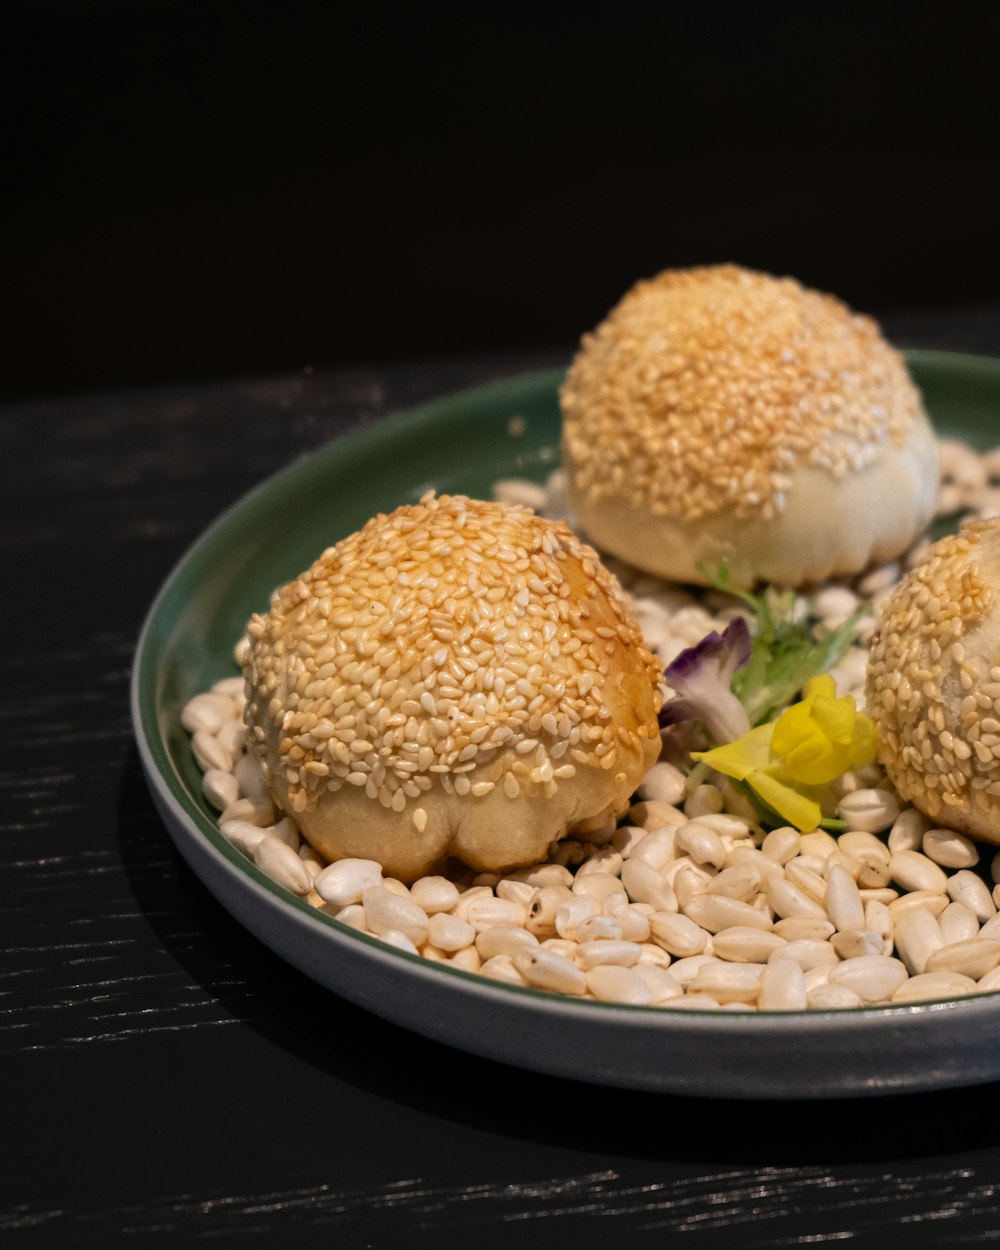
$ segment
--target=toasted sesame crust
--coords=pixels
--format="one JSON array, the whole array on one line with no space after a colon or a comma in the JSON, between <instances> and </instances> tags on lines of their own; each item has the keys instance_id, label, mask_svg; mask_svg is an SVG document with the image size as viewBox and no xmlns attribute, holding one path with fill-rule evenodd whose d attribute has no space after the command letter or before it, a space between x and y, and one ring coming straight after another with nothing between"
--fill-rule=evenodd
<instances>
[{"instance_id":1,"label":"toasted sesame crust","mask_svg":"<svg viewBox=\"0 0 1000 1250\"><path fill-rule=\"evenodd\" d=\"M968 523L959 533L934 543L924 560L905 577L884 606L881 625L870 650L865 699L878 733L880 759L900 794L934 820L995 843L1000 842L1000 560L1000 519Z\"/></svg>"},{"instance_id":2,"label":"toasted sesame crust","mask_svg":"<svg viewBox=\"0 0 1000 1250\"><path fill-rule=\"evenodd\" d=\"M867 539L863 559L897 555L930 517L936 463L930 427L901 355L886 343L872 318L854 314L836 298L803 288L799 283L727 265L665 272L632 288L595 331L585 336L561 392L564 458L571 500L583 529L601 547L630 560L627 531L643 516L664 552L656 565L642 559L632 561L664 576L702 581L681 550L688 533L710 532L713 551L733 547L747 522L756 526L754 541L771 564L749 570L747 579L795 580L794 560L788 569L771 552L789 540L779 524L802 472L832 484L868 472L876 503L889 517L889 537ZM899 496L899 483L880 483L873 469L901 454L916 485ZM841 556L834 547L811 578L858 570L855 554ZM817 521L829 535L828 517Z\"/></svg>"},{"instance_id":3,"label":"toasted sesame crust","mask_svg":"<svg viewBox=\"0 0 1000 1250\"><path fill-rule=\"evenodd\" d=\"M662 672L643 641L624 593L593 552L565 524L545 521L523 508L430 493L417 504L378 517L321 555L311 568L279 591L268 615L252 617L246 670L250 740L280 804L295 813L306 833L326 853L359 853L358 835L366 848L388 819L393 850L370 846L367 852L401 875L413 875L448 852L462 855L462 813L477 806L493 814L488 829L476 828L475 867L499 867L523 860L516 823L545 811L542 851L565 820L585 821L627 804L629 793L658 750L657 716ZM411 831L401 847L398 829Z\"/></svg>"}]
</instances>

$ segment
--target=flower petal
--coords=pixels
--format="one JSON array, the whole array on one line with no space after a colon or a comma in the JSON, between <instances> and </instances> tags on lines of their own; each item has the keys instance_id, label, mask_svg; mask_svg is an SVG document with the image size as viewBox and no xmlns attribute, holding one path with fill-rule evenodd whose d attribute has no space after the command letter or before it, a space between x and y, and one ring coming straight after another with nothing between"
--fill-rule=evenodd
<instances>
[{"instance_id":1,"label":"flower petal","mask_svg":"<svg viewBox=\"0 0 1000 1250\"><path fill-rule=\"evenodd\" d=\"M715 770L738 780L746 780L753 772L767 767L771 758L771 741L775 726L768 723L753 730L735 741L708 751L692 753L692 757L706 763Z\"/></svg>"},{"instance_id":2,"label":"flower petal","mask_svg":"<svg viewBox=\"0 0 1000 1250\"><path fill-rule=\"evenodd\" d=\"M877 737L874 723L865 713L859 713L856 718L850 750L850 767L855 769L864 767L874 761L877 751Z\"/></svg>"},{"instance_id":3,"label":"flower petal","mask_svg":"<svg viewBox=\"0 0 1000 1250\"><path fill-rule=\"evenodd\" d=\"M836 693L836 685L833 677L825 673L816 676L808 680L803 688L803 695L805 701L818 696L835 697Z\"/></svg>"},{"instance_id":4,"label":"flower petal","mask_svg":"<svg viewBox=\"0 0 1000 1250\"><path fill-rule=\"evenodd\" d=\"M749 779L750 788L771 808L801 832L808 832L816 829L822 816L820 805L813 797L789 786L778 776L760 770Z\"/></svg>"},{"instance_id":5,"label":"flower petal","mask_svg":"<svg viewBox=\"0 0 1000 1250\"><path fill-rule=\"evenodd\" d=\"M775 754L784 757L790 754L802 739L809 736L814 732L808 702L800 702L786 709L778 718L774 725L774 736L772 746Z\"/></svg>"},{"instance_id":6,"label":"flower petal","mask_svg":"<svg viewBox=\"0 0 1000 1250\"><path fill-rule=\"evenodd\" d=\"M731 688L733 674L748 663L753 648L746 619L739 616L733 619L721 635L712 630L696 646L683 650L665 670L665 680L673 695L660 710L659 721L663 728L689 721L701 721L713 741L722 744L738 739L750 730L750 722L746 710Z\"/></svg>"},{"instance_id":7,"label":"flower petal","mask_svg":"<svg viewBox=\"0 0 1000 1250\"><path fill-rule=\"evenodd\" d=\"M786 710L777 721L773 743L774 753L783 759L785 770L795 779L810 785L825 784L842 774L850 765L852 744L857 713L854 701L850 696L838 698L822 692L832 686L831 677L825 682L818 678L808 683L811 693L804 701Z\"/></svg>"},{"instance_id":8,"label":"flower petal","mask_svg":"<svg viewBox=\"0 0 1000 1250\"><path fill-rule=\"evenodd\" d=\"M812 701L810 712L812 718L820 729L831 741L846 746L852 741L855 721L857 717L856 705L852 697L837 698L818 695Z\"/></svg>"},{"instance_id":9,"label":"flower petal","mask_svg":"<svg viewBox=\"0 0 1000 1250\"><path fill-rule=\"evenodd\" d=\"M807 785L821 785L829 782L842 774L849 767L850 756L848 747L832 742L819 731L814 728L811 733L803 737L783 759L784 770L792 778Z\"/></svg>"}]
</instances>

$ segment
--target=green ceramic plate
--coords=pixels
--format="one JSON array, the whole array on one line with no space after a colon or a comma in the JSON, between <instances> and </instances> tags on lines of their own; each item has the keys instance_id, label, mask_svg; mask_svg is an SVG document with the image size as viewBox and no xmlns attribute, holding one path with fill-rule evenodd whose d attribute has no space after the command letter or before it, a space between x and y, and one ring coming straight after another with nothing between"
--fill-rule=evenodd
<instances>
[{"instance_id":1,"label":"green ceramic plate","mask_svg":"<svg viewBox=\"0 0 1000 1250\"><path fill-rule=\"evenodd\" d=\"M222 839L201 796L200 777L178 715L190 696L237 670L231 653L251 611L266 608L271 590L310 564L323 549L357 528L372 515L415 500L429 488L489 498L493 480L519 475L542 481L558 463L558 371L519 377L429 404L332 443L273 476L218 519L183 557L153 605L139 643L133 678L134 726L148 780L168 829L195 872L235 916L282 957L337 993L418 1032L492 1059L593 1082L673 1092L736 1097L815 1097L920 1089L1000 1078L1000 995L927 1005L830 1013L727 1015L582 1002L495 983L398 952L322 916L269 881ZM983 448L1000 443L1000 360L919 351L908 359L939 433L961 436Z\"/></svg>"}]
</instances>

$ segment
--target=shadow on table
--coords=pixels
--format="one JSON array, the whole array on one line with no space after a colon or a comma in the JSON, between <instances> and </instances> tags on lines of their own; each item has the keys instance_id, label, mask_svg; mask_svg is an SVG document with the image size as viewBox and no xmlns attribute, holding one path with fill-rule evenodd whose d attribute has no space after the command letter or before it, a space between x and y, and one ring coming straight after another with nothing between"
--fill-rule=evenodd
<instances>
[{"instance_id":1,"label":"shadow on table","mask_svg":"<svg viewBox=\"0 0 1000 1250\"><path fill-rule=\"evenodd\" d=\"M524 1071L469 1055L410 1033L331 994L282 961L233 920L198 881L177 854L154 807L134 748L124 768L118 811L123 862L138 903L163 945L211 1000L270 1041L334 1080L425 1114L512 1139L587 1153L604 1153L639 1159L670 1159L764 1166L837 1164L965 1153L997 1144L1000 1083L921 1094L813 1102L706 1100L592 1086ZM164 844L171 845L170 870L163 871ZM336 1002L336 1030L330 1028L331 1001ZM865 1124L877 1124L877 1131L863 1131ZM160 870L147 871L152 858Z\"/></svg>"}]
</instances>

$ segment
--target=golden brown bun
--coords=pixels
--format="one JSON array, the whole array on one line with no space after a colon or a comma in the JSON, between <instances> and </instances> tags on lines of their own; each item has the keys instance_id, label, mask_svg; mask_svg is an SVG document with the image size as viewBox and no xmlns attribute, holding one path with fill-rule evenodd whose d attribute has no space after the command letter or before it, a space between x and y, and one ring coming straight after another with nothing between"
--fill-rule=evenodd
<instances>
[{"instance_id":1,"label":"golden brown bun","mask_svg":"<svg viewBox=\"0 0 1000 1250\"><path fill-rule=\"evenodd\" d=\"M867 711L877 726L879 758L896 789L934 822L1000 844L1000 518L967 524L960 533L936 542L923 561L906 576L884 605L880 625L871 645L866 686Z\"/></svg>"},{"instance_id":2,"label":"golden brown bun","mask_svg":"<svg viewBox=\"0 0 1000 1250\"><path fill-rule=\"evenodd\" d=\"M646 647L620 585L564 523L547 522L524 508L431 494L418 503L372 519L362 530L327 550L308 571L280 591L268 615L252 617L246 675L250 740L280 807L292 813L308 841L327 858L359 857L377 860L388 874L412 881L451 855L478 870L499 871L541 859L551 841L619 814L660 750L657 722L663 673Z\"/></svg>"},{"instance_id":3,"label":"golden brown bun","mask_svg":"<svg viewBox=\"0 0 1000 1250\"><path fill-rule=\"evenodd\" d=\"M561 392L564 460L571 513L584 532L603 550L671 580L706 583L724 559L739 586L762 580L793 586L858 572L870 563L894 557L906 548L932 517L937 488L937 451L932 431L901 356L884 341L874 321L796 283L728 265L663 273L634 287L596 330L584 339Z\"/></svg>"}]
</instances>

